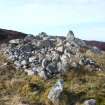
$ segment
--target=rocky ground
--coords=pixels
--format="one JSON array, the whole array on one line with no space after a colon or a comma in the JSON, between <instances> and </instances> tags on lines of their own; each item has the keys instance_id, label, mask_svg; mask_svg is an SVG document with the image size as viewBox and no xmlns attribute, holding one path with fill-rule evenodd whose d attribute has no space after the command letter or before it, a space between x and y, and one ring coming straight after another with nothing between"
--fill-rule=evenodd
<instances>
[{"instance_id":1,"label":"rocky ground","mask_svg":"<svg viewBox=\"0 0 105 105\"><path fill-rule=\"evenodd\" d=\"M105 82L104 84L105 78L105 52L94 46L90 46L82 40L75 37L73 32L69 31L66 37L50 36L43 32L36 36L29 35L21 39L13 39L8 42L9 43L1 44L0 57L0 92L1 96L0 101L0 105L97 105L104 105L105 103Z\"/></svg>"}]
</instances>

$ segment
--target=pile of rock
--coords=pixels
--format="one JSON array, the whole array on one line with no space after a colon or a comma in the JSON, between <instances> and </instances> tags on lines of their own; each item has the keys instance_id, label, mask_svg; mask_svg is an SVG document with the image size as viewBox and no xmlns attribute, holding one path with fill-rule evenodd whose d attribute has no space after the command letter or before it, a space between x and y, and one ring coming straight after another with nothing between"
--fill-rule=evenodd
<instances>
[{"instance_id":1,"label":"pile of rock","mask_svg":"<svg viewBox=\"0 0 105 105\"><path fill-rule=\"evenodd\" d=\"M84 41L79 39L75 38L74 33L71 31L69 31L66 38L50 36L43 32L38 36L27 36L23 39L18 39L10 40L10 41L6 50L5 49L5 54L7 54L8 58L9 59L13 61L16 66L16 68L21 70L22 69L30 75L38 75L43 78L46 79L50 78L58 74L61 74L69 70L71 69L69 68L79 68L79 64L80 65L86 66L89 65L95 68L96 68L96 64L94 61L87 59L82 59L84 55L80 51L81 48L86 48L88 47Z\"/></svg>"},{"instance_id":2,"label":"pile of rock","mask_svg":"<svg viewBox=\"0 0 105 105\"><path fill-rule=\"evenodd\" d=\"M82 58L81 59L79 62L80 65L85 67L85 69L91 71L95 70L96 72L96 70L99 71L102 69L98 66L100 65L96 65L98 64L93 60L89 58L86 58L85 56Z\"/></svg>"}]
</instances>

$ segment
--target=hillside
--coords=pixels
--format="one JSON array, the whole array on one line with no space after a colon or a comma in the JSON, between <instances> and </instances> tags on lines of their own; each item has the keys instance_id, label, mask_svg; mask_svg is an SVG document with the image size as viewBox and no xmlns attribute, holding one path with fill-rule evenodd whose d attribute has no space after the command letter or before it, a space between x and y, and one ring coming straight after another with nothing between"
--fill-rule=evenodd
<instances>
[{"instance_id":1,"label":"hillside","mask_svg":"<svg viewBox=\"0 0 105 105\"><path fill-rule=\"evenodd\" d=\"M95 41L86 41L87 44L91 46L95 46L99 48L100 49L105 51L105 42Z\"/></svg>"},{"instance_id":2,"label":"hillside","mask_svg":"<svg viewBox=\"0 0 105 105\"><path fill-rule=\"evenodd\" d=\"M0 29L0 43L8 41L12 39L20 38L24 38L27 34L22 33L20 32L9 30L4 29Z\"/></svg>"},{"instance_id":3,"label":"hillside","mask_svg":"<svg viewBox=\"0 0 105 105\"><path fill-rule=\"evenodd\" d=\"M28 35L24 33L11 30L4 29L0 29L0 43L2 43L8 41L12 39L16 39L16 38L20 39L25 37L26 36ZM105 42L95 41L85 41L87 44L91 46L95 46L99 48L100 49L105 51ZM61 38L65 38L63 37L61 36Z\"/></svg>"},{"instance_id":4,"label":"hillside","mask_svg":"<svg viewBox=\"0 0 105 105\"><path fill-rule=\"evenodd\" d=\"M69 31L66 37L52 36L50 36L43 32L38 35L34 36L27 36L21 39L21 37L17 39L14 38L7 43L6 44L5 42L6 46L2 46L0 50L0 96L1 94L0 101L0 105L105 105L105 82L104 84L105 78L105 52L96 48L95 50L91 45L89 45L83 40L76 38L73 32Z\"/></svg>"}]
</instances>

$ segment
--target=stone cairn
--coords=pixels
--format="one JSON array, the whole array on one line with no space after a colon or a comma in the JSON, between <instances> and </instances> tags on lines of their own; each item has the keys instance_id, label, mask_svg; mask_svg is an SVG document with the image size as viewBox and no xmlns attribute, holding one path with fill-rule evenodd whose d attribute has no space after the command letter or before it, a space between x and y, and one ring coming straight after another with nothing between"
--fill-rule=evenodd
<instances>
[{"instance_id":1,"label":"stone cairn","mask_svg":"<svg viewBox=\"0 0 105 105\"><path fill-rule=\"evenodd\" d=\"M81 65L82 66L88 66L88 68L92 68L95 70L99 70L99 68L95 61L91 60L90 58L86 58L81 50L81 49L85 49L88 48L88 47L84 41L77 38L75 38L74 33L71 31L69 31L66 37L50 36L43 32L36 36L29 35L27 36L23 39L16 39L10 40L7 46L7 48L5 48L4 52L9 60L13 61L14 64L17 70L24 70L29 75L39 75L41 78L46 79L52 78L58 74L62 74L69 70L71 69L69 68L74 68L79 69Z\"/></svg>"}]
</instances>

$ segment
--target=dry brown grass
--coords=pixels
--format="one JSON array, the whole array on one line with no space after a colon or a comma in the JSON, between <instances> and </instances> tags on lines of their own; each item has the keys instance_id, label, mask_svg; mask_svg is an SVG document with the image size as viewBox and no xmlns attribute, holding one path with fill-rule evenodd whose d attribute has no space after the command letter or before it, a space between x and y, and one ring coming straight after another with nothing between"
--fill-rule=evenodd
<instances>
[{"instance_id":1,"label":"dry brown grass","mask_svg":"<svg viewBox=\"0 0 105 105\"><path fill-rule=\"evenodd\" d=\"M87 71L82 68L79 70L71 70L67 73L64 76L49 80L42 80L40 77L36 76L27 76L24 72L20 71L16 71L14 67L10 64L4 69L0 69L1 74L0 75L0 105L17 105L22 102L27 103L30 105L52 105L52 104L48 99L47 97L50 90L53 85L54 85L58 78L63 78L64 80L64 90L60 97L60 101L59 105L71 105L73 104L82 105L83 101L87 99L93 98L97 100L98 105L105 105L105 71L99 72L91 72ZM98 56L98 57L95 55L91 55L92 58L96 60L97 60L98 64L104 63L102 64L105 65L105 55Z\"/></svg>"}]
</instances>

